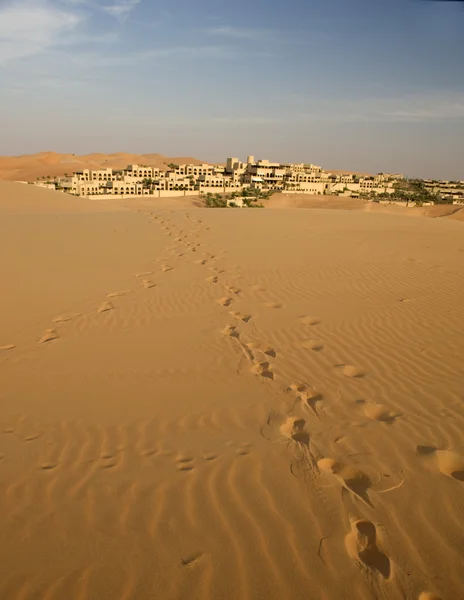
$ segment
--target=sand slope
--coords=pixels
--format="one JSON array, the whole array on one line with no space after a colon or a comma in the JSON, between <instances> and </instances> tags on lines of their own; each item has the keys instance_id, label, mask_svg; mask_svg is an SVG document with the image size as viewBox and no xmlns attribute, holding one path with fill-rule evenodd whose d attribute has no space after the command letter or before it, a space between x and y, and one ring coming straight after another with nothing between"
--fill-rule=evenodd
<instances>
[{"instance_id":1,"label":"sand slope","mask_svg":"<svg viewBox=\"0 0 464 600\"><path fill-rule=\"evenodd\" d=\"M290 194L276 193L268 200L264 202L265 208L280 209L296 208L342 210L362 210L370 212L406 216L424 216L434 218L448 218L459 221L464 220L464 205L440 205L420 207L401 205L393 203L387 204L382 204L361 199L342 197L334 195Z\"/></svg>"},{"instance_id":2,"label":"sand slope","mask_svg":"<svg viewBox=\"0 0 464 600\"><path fill-rule=\"evenodd\" d=\"M440 219L415 219L357 211L231 210L147 208L146 201L139 209L58 214L53 210L0 214L0 344L1 410L0 424L1 542L0 547L0 598L30 599L267 599L322 598L327 599L418 598L424 591L444 599L461 597L463 565L461 516L464 510L463 293L464 249L461 223Z\"/></svg>"},{"instance_id":3,"label":"sand slope","mask_svg":"<svg viewBox=\"0 0 464 600\"><path fill-rule=\"evenodd\" d=\"M15 181L34 181L38 178L70 175L76 170L108 168L121 169L130 164L141 164L158 168L166 171L169 163L179 164L183 163L196 164L201 164L203 161L190 157L180 157L170 158L160 154L144 154L114 153L110 154L96 153L86 155L64 154L52 152L43 152L38 154L13 157L0 156L0 179Z\"/></svg>"},{"instance_id":4,"label":"sand slope","mask_svg":"<svg viewBox=\"0 0 464 600\"><path fill-rule=\"evenodd\" d=\"M123 208L122 204L114 201L110 202L105 201L93 202L83 198L78 198L72 195L46 189L27 184L5 181L0 181L0 215L4 216L21 214L26 215L74 214L78 213L97 212L108 210L114 211ZM30 248L26 245L27 251Z\"/></svg>"},{"instance_id":5,"label":"sand slope","mask_svg":"<svg viewBox=\"0 0 464 600\"><path fill-rule=\"evenodd\" d=\"M303 194L275 193L269 199L264 202L266 208L317 208L332 209L355 210L362 210L370 203L361 199L355 199L344 197L324 195Z\"/></svg>"}]
</instances>

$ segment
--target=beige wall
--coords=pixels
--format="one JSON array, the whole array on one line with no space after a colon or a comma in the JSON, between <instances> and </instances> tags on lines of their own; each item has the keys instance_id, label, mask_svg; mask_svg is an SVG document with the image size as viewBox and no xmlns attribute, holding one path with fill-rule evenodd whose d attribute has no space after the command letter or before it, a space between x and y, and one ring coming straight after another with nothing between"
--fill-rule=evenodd
<instances>
[{"instance_id":1,"label":"beige wall","mask_svg":"<svg viewBox=\"0 0 464 600\"><path fill-rule=\"evenodd\" d=\"M56 188L55 184L49 184L45 183L35 182L34 184L35 186L53 190L57 189Z\"/></svg>"},{"instance_id":2,"label":"beige wall","mask_svg":"<svg viewBox=\"0 0 464 600\"><path fill-rule=\"evenodd\" d=\"M198 196L200 195L198 191L174 191L160 190L148 195L143 195L147 198L155 198L193 196ZM134 194L103 194L105 195L97 194L90 194L85 197L95 200L106 200L127 199L135 198L140 197Z\"/></svg>"}]
</instances>

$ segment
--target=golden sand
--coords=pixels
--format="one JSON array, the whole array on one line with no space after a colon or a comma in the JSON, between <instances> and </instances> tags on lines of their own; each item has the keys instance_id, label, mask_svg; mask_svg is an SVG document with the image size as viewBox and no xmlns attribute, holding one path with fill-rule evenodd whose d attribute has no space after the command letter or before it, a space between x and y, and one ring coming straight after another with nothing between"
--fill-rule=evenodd
<instances>
[{"instance_id":1,"label":"golden sand","mask_svg":"<svg viewBox=\"0 0 464 600\"><path fill-rule=\"evenodd\" d=\"M238 599L453 599L462 597L464 486L464 276L464 229L455 220L417 218L359 210L209 210L156 201L90 202L27 186L0 182L0 396L2 407L0 418L0 598L20 600ZM195 243L198 253L183 252Z\"/></svg>"}]
</instances>

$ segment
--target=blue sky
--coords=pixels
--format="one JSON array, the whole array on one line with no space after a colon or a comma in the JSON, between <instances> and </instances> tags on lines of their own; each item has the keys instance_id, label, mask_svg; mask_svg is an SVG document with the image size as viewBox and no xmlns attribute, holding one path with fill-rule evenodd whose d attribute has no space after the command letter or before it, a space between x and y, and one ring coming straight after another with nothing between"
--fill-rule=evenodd
<instances>
[{"instance_id":1,"label":"blue sky","mask_svg":"<svg viewBox=\"0 0 464 600\"><path fill-rule=\"evenodd\" d=\"M380 171L402 171L409 175L464 179L464 3L420 0L233 0L19 0L0 0L0 154L10 155L49 150L61 152L157 152L169 155L191 155L211 161L250 154L281 161L307 161L329 168Z\"/></svg>"}]
</instances>

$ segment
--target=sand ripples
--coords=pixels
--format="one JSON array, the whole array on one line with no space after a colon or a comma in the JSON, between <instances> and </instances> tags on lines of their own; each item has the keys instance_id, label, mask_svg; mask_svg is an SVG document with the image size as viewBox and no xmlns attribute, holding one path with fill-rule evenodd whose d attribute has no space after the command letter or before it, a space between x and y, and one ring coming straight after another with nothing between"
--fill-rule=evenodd
<instances>
[{"instance_id":1,"label":"sand ripples","mask_svg":"<svg viewBox=\"0 0 464 600\"><path fill-rule=\"evenodd\" d=\"M374 242L355 227L350 247L338 253L322 241L335 233L317 230L310 254L301 258L294 248L286 266L269 243L254 256L245 223L240 245L232 226L216 246L211 240L223 216L213 217L212 210L199 219L183 213L147 214L168 245L156 256L148 257L122 292L107 291L30 332L30 341L2 353L7 393L27 407L1 417L0 436L5 492L0 500L4 535L11 541L2 559L1 598L63 600L97 597L120 600L156 597L168 599L249 598L416 598L426 589L458 597L462 564L460 521L464 483L463 408L462 327L464 312L456 291L461 267L450 259L441 265ZM19 566L25 544L35 558L26 571ZM39 389L42 410L23 398ZM302 245L307 233L303 228L294 233ZM74 361L81 366L81 374L68 367Z\"/></svg>"}]
</instances>

